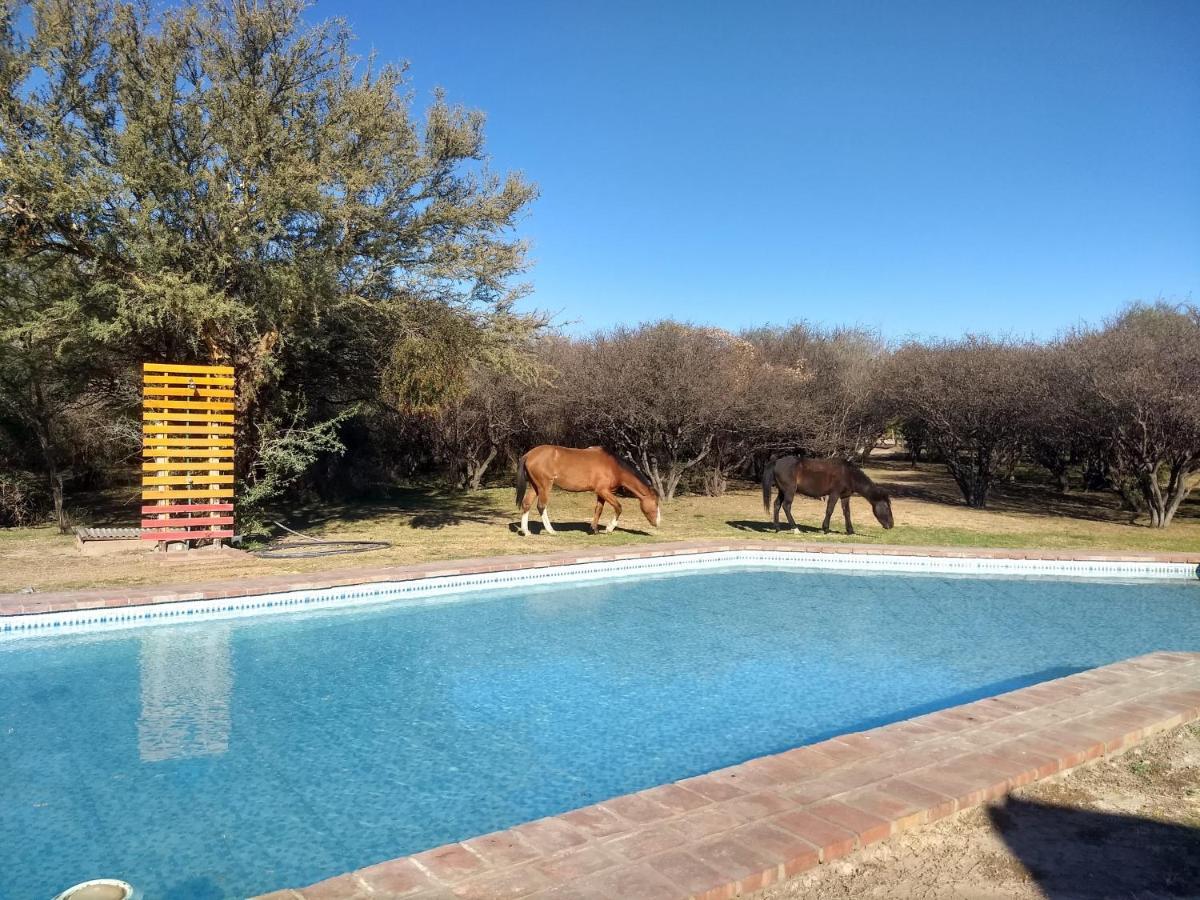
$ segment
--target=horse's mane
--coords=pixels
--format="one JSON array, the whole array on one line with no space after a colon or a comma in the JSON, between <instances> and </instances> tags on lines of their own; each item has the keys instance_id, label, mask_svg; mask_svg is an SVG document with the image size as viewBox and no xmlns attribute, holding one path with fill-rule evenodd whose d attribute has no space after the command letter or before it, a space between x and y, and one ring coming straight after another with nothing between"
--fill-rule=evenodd
<instances>
[{"instance_id":1,"label":"horse's mane","mask_svg":"<svg viewBox=\"0 0 1200 900\"><path fill-rule=\"evenodd\" d=\"M860 494L872 503L891 498L887 490L875 483L863 470L861 466L851 460L844 460L852 472L855 480L859 482L861 486L856 486Z\"/></svg>"},{"instance_id":2,"label":"horse's mane","mask_svg":"<svg viewBox=\"0 0 1200 900\"><path fill-rule=\"evenodd\" d=\"M626 473L631 475L639 481L649 490L657 495L657 493L650 480L632 461L616 454L611 454L616 461L619 467Z\"/></svg>"}]
</instances>

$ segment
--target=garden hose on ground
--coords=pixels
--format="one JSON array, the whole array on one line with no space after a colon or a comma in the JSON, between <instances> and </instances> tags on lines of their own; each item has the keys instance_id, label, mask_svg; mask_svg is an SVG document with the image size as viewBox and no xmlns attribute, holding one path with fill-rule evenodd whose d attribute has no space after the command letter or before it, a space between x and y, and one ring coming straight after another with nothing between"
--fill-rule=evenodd
<instances>
[{"instance_id":1,"label":"garden hose on ground","mask_svg":"<svg viewBox=\"0 0 1200 900\"><path fill-rule=\"evenodd\" d=\"M309 537L292 530L278 521L272 523L300 540L290 540L286 538L273 542L265 548L251 552L254 556L267 559L286 559L319 557L362 552L388 548L391 544L385 541L332 540Z\"/></svg>"}]
</instances>

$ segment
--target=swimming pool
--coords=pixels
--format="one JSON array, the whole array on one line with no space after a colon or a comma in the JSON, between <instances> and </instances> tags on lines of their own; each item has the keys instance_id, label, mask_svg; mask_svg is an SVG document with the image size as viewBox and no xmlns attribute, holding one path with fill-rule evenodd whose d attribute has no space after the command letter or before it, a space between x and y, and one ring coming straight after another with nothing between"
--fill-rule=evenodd
<instances>
[{"instance_id":1,"label":"swimming pool","mask_svg":"<svg viewBox=\"0 0 1200 900\"><path fill-rule=\"evenodd\" d=\"M85 877L116 876L131 881L153 898L228 898L294 885L830 736L958 703L1156 649L1200 650L1200 584L1194 581L1114 582L779 570L761 567L443 596L430 601L0 642L0 898L45 898Z\"/></svg>"}]
</instances>

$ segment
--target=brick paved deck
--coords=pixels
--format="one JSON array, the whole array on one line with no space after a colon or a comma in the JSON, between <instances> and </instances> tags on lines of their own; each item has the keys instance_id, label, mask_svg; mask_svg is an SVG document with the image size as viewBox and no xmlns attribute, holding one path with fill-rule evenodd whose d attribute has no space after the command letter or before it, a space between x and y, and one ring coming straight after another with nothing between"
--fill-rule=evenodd
<instances>
[{"instance_id":1,"label":"brick paved deck","mask_svg":"<svg viewBox=\"0 0 1200 900\"><path fill-rule=\"evenodd\" d=\"M900 832L999 797L1014 788L1125 749L1153 734L1200 718L1200 653L1158 652L890 725L774 755L374 866L296 890L275 891L259 900L402 898L422 900L535 898L539 900L673 900L690 897L720 900L760 888Z\"/></svg>"},{"instance_id":2,"label":"brick paved deck","mask_svg":"<svg viewBox=\"0 0 1200 900\"><path fill-rule=\"evenodd\" d=\"M1187 563L1200 566L1200 551L1189 553L1102 553L1087 551L1048 551L1013 549L923 547L915 546L748 540L695 540L638 545L601 546L594 550L571 550L545 553L434 562L408 566L359 567L313 573L231 579L166 586L109 588L59 592L0 594L0 616L56 612L251 596L295 590L307 590L390 581L403 581L451 575L476 574L584 563L725 551L750 550L851 555L868 553L878 555L955 558L1157 562ZM541 547L551 545L550 540L530 539Z\"/></svg>"}]
</instances>

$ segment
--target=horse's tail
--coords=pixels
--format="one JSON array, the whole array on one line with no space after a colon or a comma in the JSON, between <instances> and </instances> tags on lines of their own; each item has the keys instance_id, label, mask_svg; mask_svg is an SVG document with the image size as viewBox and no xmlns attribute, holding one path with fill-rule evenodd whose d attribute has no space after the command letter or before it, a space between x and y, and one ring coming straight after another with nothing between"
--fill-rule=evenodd
<instances>
[{"instance_id":1,"label":"horse's tail","mask_svg":"<svg viewBox=\"0 0 1200 900\"><path fill-rule=\"evenodd\" d=\"M527 475L526 458L524 455L518 460L516 486L516 506L521 507L524 500L527 488Z\"/></svg>"},{"instance_id":2,"label":"horse's tail","mask_svg":"<svg viewBox=\"0 0 1200 900\"><path fill-rule=\"evenodd\" d=\"M762 477L762 493L764 510L770 513L770 503L771 495L774 479L774 469L776 460L772 459L765 464Z\"/></svg>"}]
</instances>

